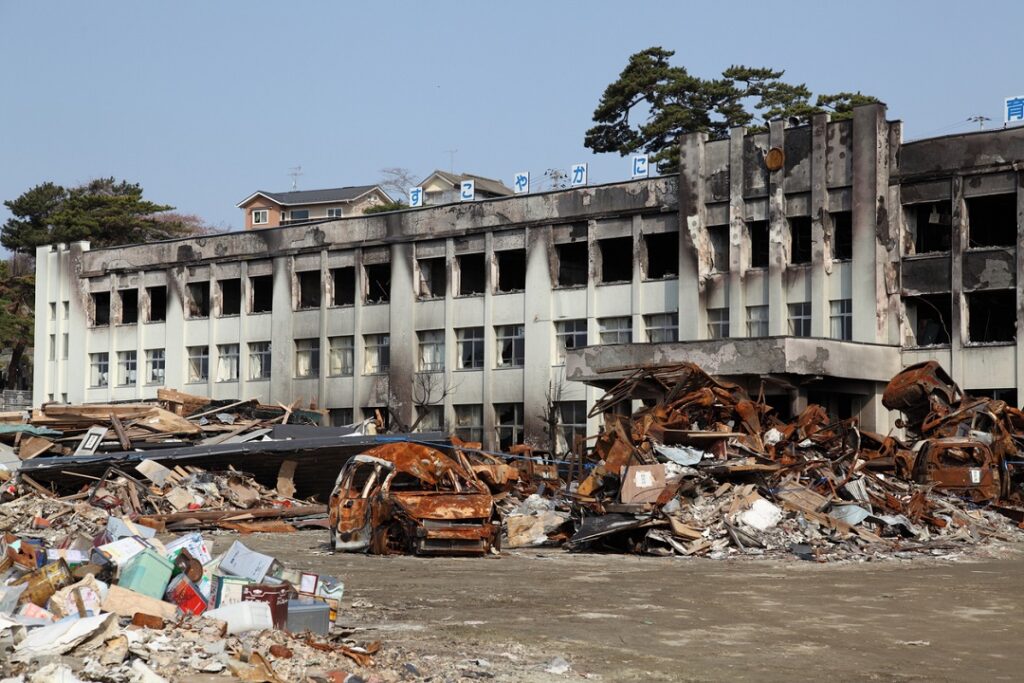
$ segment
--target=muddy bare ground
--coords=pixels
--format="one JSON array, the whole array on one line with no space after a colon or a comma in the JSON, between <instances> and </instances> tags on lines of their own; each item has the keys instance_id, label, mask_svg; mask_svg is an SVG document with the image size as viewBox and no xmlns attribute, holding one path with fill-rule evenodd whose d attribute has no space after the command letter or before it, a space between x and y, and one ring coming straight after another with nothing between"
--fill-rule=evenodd
<instances>
[{"instance_id":1,"label":"muddy bare ground","mask_svg":"<svg viewBox=\"0 0 1024 683\"><path fill-rule=\"evenodd\" d=\"M486 558L419 558L399 556L328 555L325 532L250 535L240 539L250 547L276 556L289 566L335 575L346 581L343 620L363 640L379 639L399 657L390 664L407 662L434 679L664 681L747 680L920 681L1021 680L1020 634L1024 629L1024 548L1000 546L950 558L819 564L790 559L707 560L565 553L557 549L514 551ZM571 662L569 673L557 674L544 671L556 656ZM225 549L234 536L214 535L216 550Z\"/></svg>"}]
</instances>

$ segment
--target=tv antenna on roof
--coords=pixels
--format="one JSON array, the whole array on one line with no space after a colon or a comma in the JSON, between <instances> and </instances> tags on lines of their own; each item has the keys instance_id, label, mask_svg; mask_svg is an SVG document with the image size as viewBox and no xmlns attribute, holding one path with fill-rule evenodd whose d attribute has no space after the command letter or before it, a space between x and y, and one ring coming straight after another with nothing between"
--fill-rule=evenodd
<instances>
[{"instance_id":1,"label":"tv antenna on roof","mask_svg":"<svg viewBox=\"0 0 1024 683\"><path fill-rule=\"evenodd\" d=\"M291 191L296 191L298 188L298 178L303 175L302 168L300 165L295 167L291 167L288 174L292 177Z\"/></svg>"},{"instance_id":2,"label":"tv antenna on roof","mask_svg":"<svg viewBox=\"0 0 1024 683\"><path fill-rule=\"evenodd\" d=\"M985 123L987 121L991 121L991 118L986 116L980 115L976 115L968 118L967 121L972 122L978 123L980 129L984 129Z\"/></svg>"},{"instance_id":3,"label":"tv antenna on roof","mask_svg":"<svg viewBox=\"0 0 1024 683\"><path fill-rule=\"evenodd\" d=\"M447 150L442 150L449 154L450 160L450 173L454 173L454 157L458 150L456 149L451 149Z\"/></svg>"}]
</instances>

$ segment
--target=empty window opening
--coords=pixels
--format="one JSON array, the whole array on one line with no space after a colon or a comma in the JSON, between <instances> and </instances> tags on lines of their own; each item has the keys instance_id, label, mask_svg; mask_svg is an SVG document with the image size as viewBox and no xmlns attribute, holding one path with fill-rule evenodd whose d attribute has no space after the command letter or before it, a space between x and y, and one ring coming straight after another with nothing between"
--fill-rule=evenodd
<instances>
[{"instance_id":1,"label":"empty window opening","mask_svg":"<svg viewBox=\"0 0 1024 683\"><path fill-rule=\"evenodd\" d=\"M240 314L241 304L241 280L237 278L218 281L221 302L220 305L220 314L223 316L232 316Z\"/></svg>"},{"instance_id":2,"label":"empty window opening","mask_svg":"<svg viewBox=\"0 0 1024 683\"><path fill-rule=\"evenodd\" d=\"M368 264L364 265L364 270L366 278L366 297L365 302L369 304L382 303L386 303L390 300L391 278L390 262L381 264Z\"/></svg>"},{"instance_id":3,"label":"empty window opening","mask_svg":"<svg viewBox=\"0 0 1024 683\"><path fill-rule=\"evenodd\" d=\"M951 205L949 201L942 201L907 206L906 211L907 224L910 228L912 238L906 250L908 254L916 254L943 252L950 252L952 223Z\"/></svg>"},{"instance_id":4,"label":"empty window opening","mask_svg":"<svg viewBox=\"0 0 1024 683\"><path fill-rule=\"evenodd\" d=\"M321 285L320 270L306 271L296 273L299 292L298 309L306 309L319 308L321 303Z\"/></svg>"},{"instance_id":5,"label":"empty window opening","mask_svg":"<svg viewBox=\"0 0 1024 683\"><path fill-rule=\"evenodd\" d=\"M831 214L832 228L832 241L833 250L832 257L837 260L852 259L852 214L849 210L848 211L835 212Z\"/></svg>"},{"instance_id":6,"label":"empty window opening","mask_svg":"<svg viewBox=\"0 0 1024 683\"><path fill-rule=\"evenodd\" d=\"M968 331L969 341L973 343L1000 342L1010 342L1016 339L1016 317L1015 294L1012 290L1000 291L974 292L967 295L968 313Z\"/></svg>"},{"instance_id":7,"label":"empty window opening","mask_svg":"<svg viewBox=\"0 0 1024 683\"><path fill-rule=\"evenodd\" d=\"M747 224L750 240L750 268L764 268L768 267L769 257L769 226L768 221L764 220L752 221Z\"/></svg>"},{"instance_id":8,"label":"empty window opening","mask_svg":"<svg viewBox=\"0 0 1024 683\"><path fill-rule=\"evenodd\" d=\"M524 411L522 403L494 404L495 420L495 426L499 447L503 452L515 445L524 443Z\"/></svg>"},{"instance_id":9,"label":"empty window opening","mask_svg":"<svg viewBox=\"0 0 1024 683\"><path fill-rule=\"evenodd\" d=\"M96 292L91 295L92 299L93 319L93 326L107 326L110 322L110 292Z\"/></svg>"},{"instance_id":10,"label":"empty window opening","mask_svg":"<svg viewBox=\"0 0 1024 683\"><path fill-rule=\"evenodd\" d=\"M708 226L708 234L712 255L712 271L717 272L728 272L730 268L730 258L729 225Z\"/></svg>"},{"instance_id":11,"label":"empty window opening","mask_svg":"<svg viewBox=\"0 0 1024 683\"><path fill-rule=\"evenodd\" d=\"M272 275L262 275L249 277L251 292L251 302L250 313L264 313L272 311L273 299L273 279Z\"/></svg>"},{"instance_id":12,"label":"empty window opening","mask_svg":"<svg viewBox=\"0 0 1024 683\"><path fill-rule=\"evenodd\" d=\"M352 306L355 302L355 267L348 266L337 268L331 270L331 275L333 287L333 306Z\"/></svg>"},{"instance_id":13,"label":"empty window opening","mask_svg":"<svg viewBox=\"0 0 1024 683\"><path fill-rule=\"evenodd\" d=\"M558 263L558 285L562 287L586 286L589 272L589 259L588 246L586 242L577 242L557 245L555 247Z\"/></svg>"},{"instance_id":14,"label":"empty window opening","mask_svg":"<svg viewBox=\"0 0 1024 683\"><path fill-rule=\"evenodd\" d=\"M496 256L498 272L497 283L497 292L504 293L525 290L526 270L526 254L525 250L496 251Z\"/></svg>"},{"instance_id":15,"label":"empty window opening","mask_svg":"<svg viewBox=\"0 0 1024 683\"><path fill-rule=\"evenodd\" d=\"M997 400L1003 401L1009 405L1014 407L1018 407L1017 400L1017 390L1013 388L994 388L992 389L973 389L966 392L972 396L982 396Z\"/></svg>"},{"instance_id":16,"label":"empty window opening","mask_svg":"<svg viewBox=\"0 0 1024 683\"><path fill-rule=\"evenodd\" d=\"M601 258L601 283L629 282L632 278L633 272L633 241L631 237L598 240Z\"/></svg>"},{"instance_id":17,"label":"empty window opening","mask_svg":"<svg viewBox=\"0 0 1024 683\"><path fill-rule=\"evenodd\" d=\"M458 268L458 295L465 296L480 295L484 293L486 280L485 269L485 257L483 253L475 253L456 256Z\"/></svg>"},{"instance_id":18,"label":"empty window opening","mask_svg":"<svg viewBox=\"0 0 1024 683\"><path fill-rule=\"evenodd\" d=\"M969 234L969 247L1015 246L1017 237L1017 203L1015 194L975 197L966 199Z\"/></svg>"},{"instance_id":19,"label":"empty window opening","mask_svg":"<svg viewBox=\"0 0 1024 683\"><path fill-rule=\"evenodd\" d=\"M167 308L167 291L165 286L147 287L148 300L149 302L148 321L153 322L165 321Z\"/></svg>"},{"instance_id":20,"label":"empty window opening","mask_svg":"<svg viewBox=\"0 0 1024 683\"><path fill-rule=\"evenodd\" d=\"M127 289L118 291L121 307L121 313L120 320L121 324L136 324L138 321L138 289Z\"/></svg>"},{"instance_id":21,"label":"empty window opening","mask_svg":"<svg viewBox=\"0 0 1024 683\"><path fill-rule=\"evenodd\" d=\"M793 264L806 264L811 262L812 258L812 222L810 217L792 217L788 219L791 235L791 241L790 262Z\"/></svg>"},{"instance_id":22,"label":"empty window opening","mask_svg":"<svg viewBox=\"0 0 1024 683\"><path fill-rule=\"evenodd\" d=\"M945 344L950 344L951 315L952 301L949 293L941 295L906 297L905 306L908 324L914 335L914 344L918 346Z\"/></svg>"},{"instance_id":23,"label":"empty window opening","mask_svg":"<svg viewBox=\"0 0 1024 683\"><path fill-rule=\"evenodd\" d=\"M445 295L447 281L446 272L446 259L442 257L422 259L418 260L419 272L419 297L424 298L439 298Z\"/></svg>"},{"instance_id":24,"label":"empty window opening","mask_svg":"<svg viewBox=\"0 0 1024 683\"><path fill-rule=\"evenodd\" d=\"M646 255L645 274L647 279L659 279L675 277L678 275L678 234L677 232L644 235L644 240Z\"/></svg>"},{"instance_id":25,"label":"empty window opening","mask_svg":"<svg viewBox=\"0 0 1024 683\"><path fill-rule=\"evenodd\" d=\"M187 284L187 296L188 318L204 318L209 316L210 306L210 282L195 282Z\"/></svg>"}]
</instances>

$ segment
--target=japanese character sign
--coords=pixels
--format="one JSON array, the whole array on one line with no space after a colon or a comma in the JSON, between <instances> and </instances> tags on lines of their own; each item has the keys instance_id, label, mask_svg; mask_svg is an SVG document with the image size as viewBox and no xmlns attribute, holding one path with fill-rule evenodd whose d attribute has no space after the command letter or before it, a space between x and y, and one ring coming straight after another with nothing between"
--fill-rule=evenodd
<instances>
[{"instance_id":1,"label":"japanese character sign","mask_svg":"<svg viewBox=\"0 0 1024 683\"><path fill-rule=\"evenodd\" d=\"M465 180L461 182L460 191L460 201L473 201L475 196L475 181L471 180Z\"/></svg>"},{"instance_id":2,"label":"japanese character sign","mask_svg":"<svg viewBox=\"0 0 1024 683\"><path fill-rule=\"evenodd\" d=\"M409 194L409 202L411 208L423 207L423 191L422 187L415 187L410 189Z\"/></svg>"},{"instance_id":3,"label":"japanese character sign","mask_svg":"<svg viewBox=\"0 0 1024 683\"><path fill-rule=\"evenodd\" d=\"M527 193L529 192L530 180L529 172L520 172L515 174L513 186L515 194Z\"/></svg>"},{"instance_id":4,"label":"japanese character sign","mask_svg":"<svg viewBox=\"0 0 1024 683\"><path fill-rule=\"evenodd\" d=\"M1024 121L1024 96L1005 98L1004 115L1004 122L1008 123L1012 121Z\"/></svg>"},{"instance_id":5,"label":"japanese character sign","mask_svg":"<svg viewBox=\"0 0 1024 683\"><path fill-rule=\"evenodd\" d=\"M570 176L570 185L573 187L585 185L587 184L587 178L588 170L586 162L572 165Z\"/></svg>"},{"instance_id":6,"label":"japanese character sign","mask_svg":"<svg viewBox=\"0 0 1024 683\"><path fill-rule=\"evenodd\" d=\"M634 179L648 177L649 173L648 168L648 154L643 154L641 155L634 155L632 158L632 164L631 177Z\"/></svg>"}]
</instances>

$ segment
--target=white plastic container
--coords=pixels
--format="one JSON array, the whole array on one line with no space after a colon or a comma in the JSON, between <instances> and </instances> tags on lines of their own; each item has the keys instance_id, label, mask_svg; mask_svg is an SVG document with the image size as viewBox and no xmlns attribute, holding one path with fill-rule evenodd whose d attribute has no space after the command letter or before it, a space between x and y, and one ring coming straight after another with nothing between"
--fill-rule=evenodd
<instances>
[{"instance_id":1,"label":"white plastic container","mask_svg":"<svg viewBox=\"0 0 1024 683\"><path fill-rule=\"evenodd\" d=\"M247 631L273 629L273 624L270 607L266 602L244 601L205 612L202 616L226 622L228 636Z\"/></svg>"}]
</instances>

